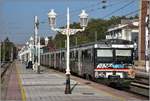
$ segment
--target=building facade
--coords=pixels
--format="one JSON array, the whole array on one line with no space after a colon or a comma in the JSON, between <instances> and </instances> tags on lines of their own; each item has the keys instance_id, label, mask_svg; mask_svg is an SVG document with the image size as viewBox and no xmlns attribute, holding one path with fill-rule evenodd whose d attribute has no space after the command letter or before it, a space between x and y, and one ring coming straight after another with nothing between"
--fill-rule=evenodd
<instances>
[{"instance_id":1,"label":"building facade","mask_svg":"<svg viewBox=\"0 0 150 101\"><path fill-rule=\"evenodd\" d=\"M137 40L139 31L138 26L139 22L138 24L138 20L134 20L130 21L132 20L126 21L128 20L123 20L122 19L121 24L118 25L108 29L107 33L106 34L106 39L122 39L136 42L139 40Z\"/></svg>"}]
</instances>

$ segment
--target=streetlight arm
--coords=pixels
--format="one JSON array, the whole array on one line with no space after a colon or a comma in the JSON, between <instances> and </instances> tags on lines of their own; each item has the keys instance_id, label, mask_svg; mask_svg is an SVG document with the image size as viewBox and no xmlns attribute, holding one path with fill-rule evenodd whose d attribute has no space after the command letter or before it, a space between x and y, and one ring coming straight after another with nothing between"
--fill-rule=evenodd
<instances>
[{"instance_id":1,"label":"streetlight arm","mask_svg":"<svg viewBox=\"0 0 150 101\"><path fill-rule=\"evenodd\" d=\"M62 33L64 36L66 34L66 30L68 29L61 29L52 27L51 30Z\"/></svg>"},{"instance_id":2,"label":"streetlight arm","mask_svg":"<svg viewBox=\"0 0 150 101\"><path fill-rule=\"evenodd\" d=\"M67 28L64 29L54 28L55 27L51 28L54 32L55 31L62 33L64 35L68 34L67 33L68 28L67 30ZM69 29L70 36L71 35L72 35L80 31L81 32L85 30L85 27L81 28L83 29Z\"/></svg>"},{"instance_id":3,"label":"streetlight arm","mask_svg":"<svg viewBox=\"0 0 150 101\"><path fill-rule=\"evenodd\" d=\"M70 35L74 35L75 33L84 31L85 29L85 27L81 28L83 29L70 29Z\"/></svg>"}]
</instances>

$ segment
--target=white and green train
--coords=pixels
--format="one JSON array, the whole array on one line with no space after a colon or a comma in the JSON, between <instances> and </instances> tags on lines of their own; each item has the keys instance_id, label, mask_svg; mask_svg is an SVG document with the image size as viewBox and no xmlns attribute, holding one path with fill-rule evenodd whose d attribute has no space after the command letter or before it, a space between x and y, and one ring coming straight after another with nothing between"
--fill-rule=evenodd
<instances>
[{"instance_id":1,"label":"white and green train","mask_svg":"<svg viewBox=\"0 0 150 101\"><path fill-rule=\"evenodd\" d=\"M102 78L107 79L114 78L118 78L122 79L130 78L128 74L129 74L129 70L132 68L133 64L134 46L133 42L125 40L117 39L106 39L108 40L103 40L99 42L84 44L73 47L70 48L70 67L71 73L79 76L82 77L94 80L94 79L98 79ZM58 49L56 50L45 52L42 54L41 55L41 63L42 65L62 71L65 71L66 67L66 49Z\"/></svg>"}]
</instances>

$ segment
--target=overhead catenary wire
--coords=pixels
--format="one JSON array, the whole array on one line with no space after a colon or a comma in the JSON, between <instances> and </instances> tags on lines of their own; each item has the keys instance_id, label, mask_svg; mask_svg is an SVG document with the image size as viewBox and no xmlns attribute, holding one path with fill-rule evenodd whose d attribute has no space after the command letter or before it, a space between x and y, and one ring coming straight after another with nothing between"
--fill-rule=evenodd
<instances>
[{"instance_id":1,"label":"overhead catenary wire","mask_svg":"<svg viewBox=\"0 0 150 101\"><path fill-rule=\"evenodd\" d=\"M105 18L110 16L117 12L122 10L123 9L127 7L136 1L137 0L133 0L127 3L121 7L117 9L116 9L108 14L102 17L103 18ZM87 9L86 12L88 13L92 13L97 10L104 9L100 7L96 8L93 8L92 6L94 5L97 5L101 3L99 1L98 3L90 5L89 7L91 6L91 7L92 8L85 8L86 9ZM70 14L73 18L74 17L76 16L72 16L78 13L77 11L78 11L82 9L84 8L82 8L74 10L71 10ZM123 2L121 1L123 0L113 3L110 4L106 7L109 8L107 7L112 7L117 5ZM60 21L59 19L59 23L61 23L67 20L65 19L64 15L62 16L59 15L59 17L62 17ZM136 10L129 13L128 12L128 16L139 11L139 9ZM125 16L127 15L122 15Z\"/></svg>"},{"instance_id":2,"label":"overhead catenary wire","mask_svg":"<svg viewBox=\"0 0 150 101\"><path fill-rule=\"evenodd\" d=\"M97 3L89 5L90 6L83 7L78 9L70 10L70 14L72 17L76 17L72 15L74 15L79 14L77 13L83 9L85 9L87 13L89 13L93 12L97 10L103 9L104 8L100 7L101 2L97 2ZM117 2L109 4L108 6L107 4L107 8L115 6L119 4L122 4L122 0L117 0ZM59 19L63 19L58 21L61 22L65 21L65 18L64 14L60 14L57 16ZM42 24L47 23L47 19L45 19L41 21ZM97 8L97 6L98 6L98 7ZM44 22L44 20L45 20L45 21Z\"/></svg>"},{"instance_id":3,"label":"overhead catenary wire","mask_svg":"<svg viewBox=\"0 0 150 101\"><path fill-rule=\"evenodd\" d=\"M105 18L108 17L117 12L127 7L136 1L137 0L134 0L130 2L119 8L115 10L104 16L101 18Z\"/></svg>"},{"instance_id":4,"label":"overhead catenary wire","mask_svg":"<svg viewBox=\"0 0 150 101\"><path fill-rule=\"evenodd\" d=\"M97 10L104 9L101 7L95 8L91 7L93 8L85 8L86 12L89 13L91 13ZM119 2L113 3L108 5L107 8L110 7L115 6L122 3L122 1L117 1ZM124 4L123 8L121 6L122 9L126 7L128 6L128 5L133 3L135 1L133 0L131 1L125 5ZM76 11L70 13L72 14L69 14L73 17L76 17L72 15L74 15L78 13L79 12L74 12ZM59 22L61 22L61 23L67 20L63 19L64 18L63 16L61 21L60 19ZM119 9L120 9L120 8L119 7ZM86 10L86 9L87 9L88 10ZM125 6L125 7L124 7L124 6Z\"/></svg>"}]
</instances>

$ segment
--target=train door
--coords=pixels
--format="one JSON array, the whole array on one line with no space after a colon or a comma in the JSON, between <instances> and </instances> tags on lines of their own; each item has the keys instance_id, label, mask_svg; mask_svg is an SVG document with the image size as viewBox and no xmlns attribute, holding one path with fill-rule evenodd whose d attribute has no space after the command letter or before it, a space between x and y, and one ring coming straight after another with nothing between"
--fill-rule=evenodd
<instances>
[{"instance_id":1,"label":"train door","mask_svg":"<svg viewBox=\"0 0 150 101\"><path fill-rule=\"evenodd\" d=\"M88 79L92 78L93 71L94 67L93 66L92 53L92 48L87 48L89 49L82 50L82 59L81 57L82 61L82 67L81 71L82 71L84 77Z\"/></svg>"}]
</instances>

